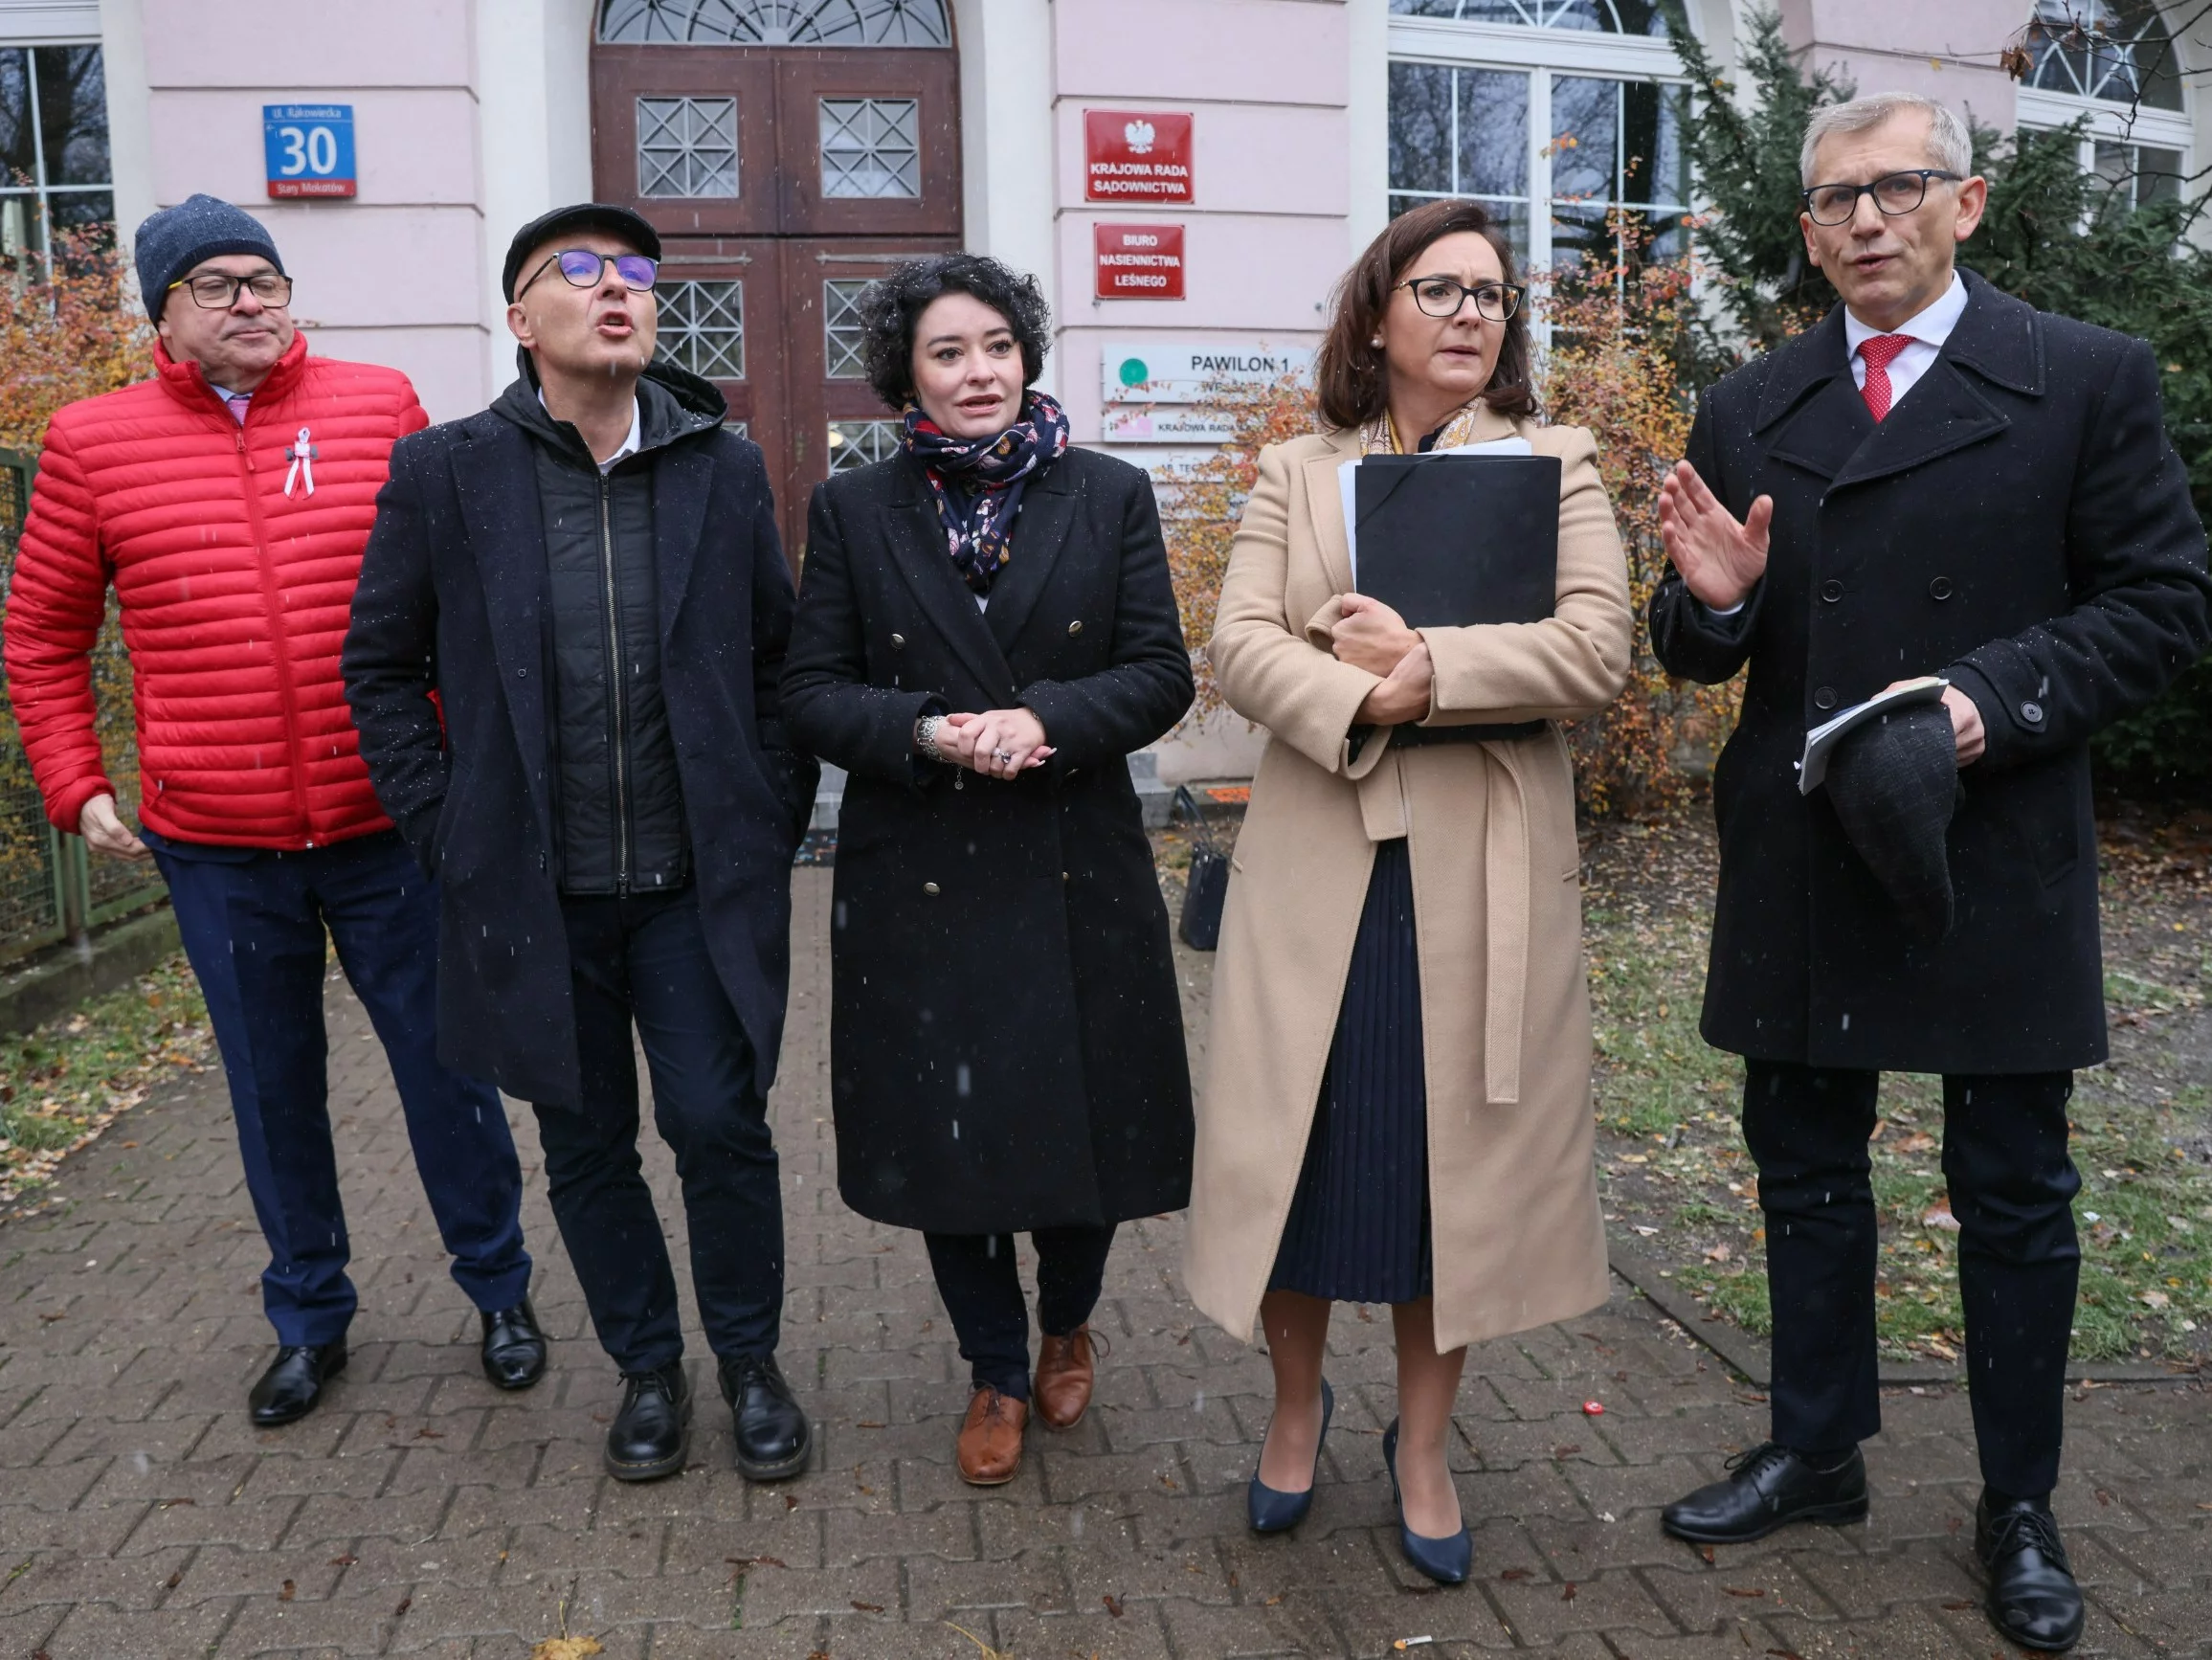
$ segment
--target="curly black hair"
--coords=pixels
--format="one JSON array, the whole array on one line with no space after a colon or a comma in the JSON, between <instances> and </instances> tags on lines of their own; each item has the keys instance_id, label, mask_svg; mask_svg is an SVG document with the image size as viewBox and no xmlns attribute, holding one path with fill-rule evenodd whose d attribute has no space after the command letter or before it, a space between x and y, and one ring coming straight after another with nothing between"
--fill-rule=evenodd
<instances>
[{"instance_id":1,"label":"curly black hair","mask_svg":"<svg viewBox=\"0 0 2212 1660\"><path fill-rule=\"evenodd\" d=\"M921 258L903 262L863 290L858 304L867 379L890 410L902 411L915 399L912 360L916 325L929 304L947 293L966 293L1004 316L1022 352L1025 387L1039 378L1049 348L1050 309L1036 278L1020 274L988 256L963 252Z\"/></svg>"}]
</instances>

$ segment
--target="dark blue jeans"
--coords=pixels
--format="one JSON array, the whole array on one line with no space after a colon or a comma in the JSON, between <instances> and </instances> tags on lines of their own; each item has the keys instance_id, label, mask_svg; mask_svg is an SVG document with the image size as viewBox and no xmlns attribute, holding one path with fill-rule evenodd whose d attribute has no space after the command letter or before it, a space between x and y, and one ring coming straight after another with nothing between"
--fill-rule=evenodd
<instances>
[{"instance_id":1,"label":"dark blue jeans","mask_svg":"<svg viewBox=\"0 0 2212 1660\"><path fill-rule=\"evenodd\" d=\"M205 996L228 1080L248 1189L272 1257L262 1276L264 1307L282 1345L325 1344L344 1337L358 1299L346 1271L350 1256L327 1108L327 1045L324 1011L326 932L387 1052L422 1183L458 1284L480 1310L497 1311L522 1302L532 1272L519 1220L521 1173L502 1102L494 1088L443 1067L436 1055L436 891L394 833L387 832L297 853L177 843L147 836L169 889L185 949Z\"/></svg>"},{"instance_id":2,"label":"dark blue jeans","mask_svg":"<svg viewBox=\"0 0 2212 1660\"><path fill-rule=\"evenodd\" d=\"M994 1387L1010 1398L1027 1402L1030 1396L1028 1314L1019 1279L1014 1236L924 1233L937 1287L957 1335L960 1355L971 1363L972 1385ZM1036 1229L1030 1237L1037 1251L1039 1325L1047 1335L1068 1336L1088 1320L1098 1301L1116 1227L1109 1224L1098 1227L1077 1225Z\"/></svg>"},{"instance_id":3,"label":"dark blue jeans","mask_svg":"<svg viewBox=\"0 0 2212 1660\"><path fill-rule=\"evenodd\" d=\"M2060 1462L2064 1383L2080 1263L2070 1201L2081 1186L2067 1149L2070 1073L1944 1077L1943 1164L1952 1212L1960 1225L1958 1255L1972 1412L1986 1485L2013 1499L2045 1498L2055 1485ZM1842 1451L1880 1429L1875 1302L1878 1242L1868 1147L1876 1119L1878 1073L1752 1060L1747 1065L1743 1130L1758 1170L1774 1327L1771 1396L1774 1440L1806 1451Z\"/></svg>"},{"instance_id":4,"label":"dark blue jeans","mask_svg":"<svg viewBox=\"0 0 2212 1660\"><path fill-rule=\"evenodd\" d=\"M564 898L583 1094L577 1107L536 1104L550 1202L603 1347L624 1373L658 1369L681 1358L683 1349L673 1268L652 1194L640 1173L638 1096L632 1023L646 1052L657 1129L674 1153L688 1225L693 1285L709 1348L722 1358L773 1354L782 1309L784 1249L778 1163L750 1046L711 961L694 894L688 890L626 897Z\"/></svg>"}]
</instances>

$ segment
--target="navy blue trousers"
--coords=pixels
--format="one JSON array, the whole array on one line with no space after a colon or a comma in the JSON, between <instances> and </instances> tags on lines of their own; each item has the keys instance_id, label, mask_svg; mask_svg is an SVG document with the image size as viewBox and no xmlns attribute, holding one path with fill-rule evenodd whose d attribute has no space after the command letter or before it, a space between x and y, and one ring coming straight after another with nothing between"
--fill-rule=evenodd
<instances>
[{"instance_id":1,"label":"navy blue trousers","mask_svg":"<svg viewBox=\"0 0 2212 1660\"><path fill-rule=\"evenodd\" d=\"M168 885L185 948L205 998L226 1072L248 1189L272 1257L262 1276L264 1307L281 1345L326 1344L345 1336L358 1300L346 1269L350 1256L327 1108L327 1042L324 1023L325 931L388 1055L424 1190L460 1287L480 1311L505 1310L523 1301L532 1273L519 1217L522 1174L497 1089L442 1066L436 1055L438 905L436 890L394 832L386 832L298 853L178 843L146 836Z\"/></svg>"},{"instance_id":2,"label":"navy blue trousers","mask_svg":"<svg viewBox=\"0 0 2212 1660\"><path fill-rule=\"evenodd\" d=\"M2061 1455L2064 1381L2080 1260L2071 1203L2081 1185L2067 1150L2070 1073L1944 1077L1943 1164L1952 1212L1960 1225L1958 1258L1972 1411L1983 1481L2009 1499L2043 1499L2055 1486ZM1753 1060L1747 1063L1742 1130L1759 1171L1773 1320L1771 1404L1774 1440L1805 1451L1841 1451L1880 1429L1875 1298L1879 1241L1868 1148L1876 1118L1878 1073Z\"/></svg>"},{"instance_id":3,"label":"navy blue trousers","mask_svg":"<svg viewBox=\"0 0 2212 1660\"><path fill-rule=\"evenodd\" d=\"M674 1155L688 1227L693 1288L709 1348L719 1358L771 1355L777 1346L783 1298L784 1246L778 1161L752 1050L712 962L693 891L625 896L563 899L582 1080L577 1106L536 1104L550 1202L602 1346L625 1374L663 1368L683 1355L677 1288L662 1224L641 1170L636 1043L641 1040L652 1083L655 1125Z\"/></svg>"},{"instance_id":4,"label":"navy blue trousers","mask_svg":"<svg viewBox=\"0 0 2212 1660\"><path fill-rule=\"evenodd\" d=\"M926 1232L924 1236L938 1290L954 1328L961 1356L970 1362L974 1387L992 1386L1013 1400L1030 1400L1029 1324L1012 1234L968 1235ZM1066 1336L1087 1322L1097 1304L1117 1226L1074 1225L1036 1229L1030 1236L1037 1251L1038 1322L1046 1335Z\"/></svg>"}]
</instances>

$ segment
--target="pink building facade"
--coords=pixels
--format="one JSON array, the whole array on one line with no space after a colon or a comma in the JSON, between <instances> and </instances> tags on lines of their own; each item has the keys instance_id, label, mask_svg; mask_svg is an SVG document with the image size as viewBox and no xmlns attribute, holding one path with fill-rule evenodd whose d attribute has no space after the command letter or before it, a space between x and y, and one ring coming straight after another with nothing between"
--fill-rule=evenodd
<instances>
[{"instance_id":1,"label":"pink building facade","mask_svg":"<svg viewBox=\"0 0 2212 1660\"><path fill-rule=\"evenodd\" d=\"M512 371L495 273L510 228L555 202L599 194L639 203L672 238L672 350L724 379L790 488L881 450L837 332L840 310L883 256L970 245L1039 275L1060 332L1048 378L1087 440L1168 473L1207 445L1187 395L1207 373L1262 373L1311 349L1332 281L1394 210L1429 194L1472 193L1496 201L1537 267L1596 245L1608 205L1641 205L1664 227L1695 198L1676 137L1681 66L1649 0L394 0L293 9L277 27L249 26L226 0L0 0L0 68L15 64L14 176L0 233L15 242L106 210L127 230L154 207L207 190L263 213L285 250L317 348L403 367L439 418L480 407ZM2134 0L1780 0L1790 38L1867 91L1895 85L1934 94L1998 128L2090 117L2084 166L2190 173L2212 159L2205 101L2188 89L2212 64L2203 28L2166 48L2158 8ZM350 110L357 182L347 197L272 200L263 124L272 103ZM2023 87L1997 60L2037 11L2098 16L2128 50L2092 62L2053 52ZM29 132L33 102L52 126L56 79L85 67L78 125L105 118L98 155L71 133ZM1719 62L1732 63L1748 24L1744 0L1689 0L1690 19ZM1102 279L1101 244L1133 227L1160 277L1120 291ZM1177 177L1146 183L1123 134L1163 128ZM2128 62L2179 69L2138 88ZM1098 173L1100 115L1118 172Z\"/></svg>"}]
</instances>

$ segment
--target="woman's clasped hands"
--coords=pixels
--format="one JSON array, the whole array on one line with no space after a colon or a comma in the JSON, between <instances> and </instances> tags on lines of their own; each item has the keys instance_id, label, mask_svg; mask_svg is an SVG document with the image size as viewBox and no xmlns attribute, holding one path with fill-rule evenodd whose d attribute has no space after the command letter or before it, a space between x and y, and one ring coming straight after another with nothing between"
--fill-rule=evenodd
<instances>
[{"instance_id":1,"label":"woman's clasped hands","mask_svg":"<svg viewBox=\"0 0 2212 1660\"><path fill-rule=\"evenodd\" d=\"M1419 720L1430 712L1434 668L1426 641L1395 610L1370 595L1350 593L1342 596L1340 617L1331 627L1332 653L1337 660L1384 678L1361 703L1355 718L1362 725L1390 726Z\"/></svg>"},{"instance_id":2,"label":"woman's clasped hands","mask_svg":"<svg viewBox=\"0 0 2212 1660\"><path fill-rule=\"evenodd\" d=\"M1025 770L1042 766L1056 752L1047 743L1041 719L1026 707L947 714L936 737L939 751L947 759L987 776L1010 781Z\"/></svg>"}]
</instances>

